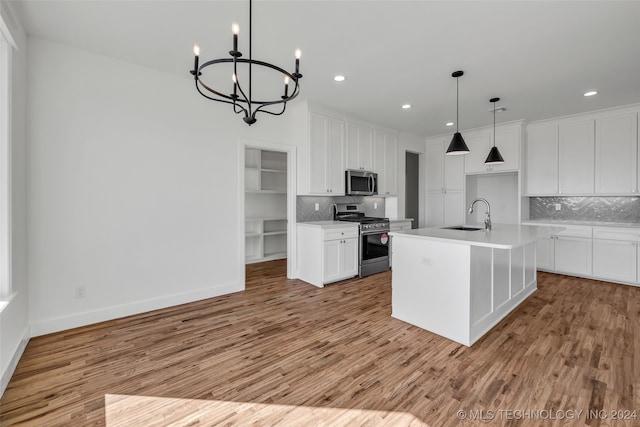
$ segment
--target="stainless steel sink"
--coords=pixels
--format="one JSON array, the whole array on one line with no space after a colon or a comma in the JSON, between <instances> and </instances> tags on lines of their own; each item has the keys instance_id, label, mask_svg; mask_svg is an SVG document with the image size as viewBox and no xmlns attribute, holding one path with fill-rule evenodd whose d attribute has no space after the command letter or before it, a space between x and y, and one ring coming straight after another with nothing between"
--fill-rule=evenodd
<instances>
[{"instance_id":1,"label":"stainless steel sink","mask_svg":"<svg viewBox=\"0 0 640 427\"><path fill-rule=\"evenodd\" d=\"M452 226L448 227L442 227L442 229L458 230L465 231L478 231L483 229L481 228L474 227L460 226Z\"/></svg>"}]
</instances>

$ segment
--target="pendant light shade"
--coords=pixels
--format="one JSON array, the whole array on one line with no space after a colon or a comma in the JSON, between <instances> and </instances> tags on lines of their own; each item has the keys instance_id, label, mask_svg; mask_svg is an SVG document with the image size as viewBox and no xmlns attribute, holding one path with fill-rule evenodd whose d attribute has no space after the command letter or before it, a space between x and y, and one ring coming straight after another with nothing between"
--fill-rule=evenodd
<instances>
[{"instance_id":1,"label":"pendant light shade","mask_svg":"<svg viewBox=\"0 0 640 427\"><path fill-rule=\"evenodd\" d=\"M465 73L462 71L457 71L452 73L452 77L456 78L456 132L455 132L448 148L447 147L446 155L460 155L467 154L470 152L462 136L459 131L459 119L458 121L459 103L458 79Z\"/></svg>"},{"instance_id":2,"label":"pendant light shade","mask_svg":"<svg viewBox=\"0 0 640 427\"><path fill-rule=\"evenodd\" d=\"M493 98L489 100L493 105L493 146L490 151L485 161L485 164L491 165L504 163L504 160L498 149L495 144L496 133L495 128L495 118L496 110L495 103L501 99L499 98Z\"/></svg>"},{"instance_id":3,"label":"pendant light shade","mask_svg":"<svg viewBox=\"0 0 640 427\"><path fill-rule=\"evenodd\" d=\"M485 164L500 164L504 163L504 160L499 151L497 147L493 146L490 151L485 161Z\"/></svg>"}]
</instances>

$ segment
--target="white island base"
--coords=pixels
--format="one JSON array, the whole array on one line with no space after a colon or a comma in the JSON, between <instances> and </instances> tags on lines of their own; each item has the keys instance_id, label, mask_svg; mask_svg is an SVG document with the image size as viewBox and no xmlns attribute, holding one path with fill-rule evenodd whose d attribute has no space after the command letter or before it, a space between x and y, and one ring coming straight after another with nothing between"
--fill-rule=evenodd
<instances>
[{"instance_id":1,"label":"white island base","mask_svg":"<svg viewBox=\"0 0 640 427\"><path fill-rule=\"evenodd\" d=\"M394 262L392 276L392 317L409 323L467 346L472 345L536 290L536 246L535 237L520 240L514 244L491 244L490 231L455 232L463 236L469 233L483 233L471 236L488 241L477 242L419 235L422 230L414 230L413 234L393 233L392 247ZM436 236L443 233L435 231Z\"/></svg>"}]
</instances>

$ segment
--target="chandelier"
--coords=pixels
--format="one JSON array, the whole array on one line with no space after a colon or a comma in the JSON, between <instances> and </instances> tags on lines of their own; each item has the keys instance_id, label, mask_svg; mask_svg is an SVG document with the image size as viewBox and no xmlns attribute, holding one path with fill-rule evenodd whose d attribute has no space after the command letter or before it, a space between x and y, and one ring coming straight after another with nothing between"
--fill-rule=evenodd
<instances>
[{"instance_id":1,"label":"chandelier","mask_svg":"<svg viewBox=\"0 0 640 427\"><path fill-rule=\"evenodd\" d=\"M229 53L230 57L210 60L199 65L200 47L195 43L194 48L194 69L190 71L194 78L197 91L206 98L214 101L231 104L236 114L244 113L243 119L249 126L256 122L256 114L260 112L278 116L285 112L287 102L295 98L300 92L299 79L303 77L299 72L299 65L301 53L300 49L295 50L295 70L292 74L275 65L252 58L252 0L249 0L249 59L243 58L241 53L238 49L238 42L239 26L235 21L232 25L233 39L233 48ZM252 99L252 66L262 67L280 72L284 77L283 95L276 99L264 101ZM201 78L204 69L211 66L225 63L233 63L233 73L231 77L233 85L233 91L229 95L206 84ZM243 88L238 75L238 64L248 67L248 85ZM268 111L267 107L281 105L281 111ZM289 85L293 82L293 89L289 91Z\"/></svg>"}]
</instances>

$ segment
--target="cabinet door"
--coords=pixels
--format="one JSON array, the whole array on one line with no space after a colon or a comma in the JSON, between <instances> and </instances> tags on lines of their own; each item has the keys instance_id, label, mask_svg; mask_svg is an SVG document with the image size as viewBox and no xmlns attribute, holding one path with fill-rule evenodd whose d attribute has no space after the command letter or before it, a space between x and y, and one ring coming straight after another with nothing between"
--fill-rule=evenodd
<instances>
[{"instance_id":1,"label":"cabinet door","mask_svg":"<svg viewBox=\"0 0 640 427\"><path fill-rule=\"evenodd\" d=\"M638 189L637 166L637 113L631 113L597 119L595 125L595 193L611 193L615 194L636 193Z\"/></svg>"},{"instance_id":2,"label":"cabinet door","mask_svg":"<svg viewBox=\"0 0 640 427\"><path fill-rule=\"evenodd\" d=\"M327 186L330 193L337 195L344 195L345 190L344 181L345 162L344 159L344 122L336 119L327 118L327 161L326 166ZM312 165L316 159L312 158L311 163Z\"/></svg>"},{"instance_id":3,"label":"cabinet door","mask_svg":"<svg viewBox=\"0 0 640 427\"><path fill-rule=\"evenodd\" d=\"M352 169L372 171L373 166L373 134L372 129L351 123L346 123L346 169Z\"/></svg>"},{"instance_id":4,"label":"cabinet door","mask_svg":"<svg viewBox=\"0 0 640 427\"><path fill-rule=\"evenodd\" d=\"M453 191L446 191L444 195L444 226L450 226L461 225L465 223L465 213L463 196L463 192Z\"/></svg>"},{"instance_id":5,"label":"cabinet door","mask_svg":"<svg viewBox=\"0 0 640 427\"><path fill-rule=\"evenodd\" d=\"M392 195L397 194L397 136L379 131L374 131L374 165L373 169L378 175L378 193L381 195Z\"/></svg>"},{"instance_id":6,"label":"cabinet door","mask_svg":"<svg viewBox=\"0 0 640 427\"><path fill-rule=\"evenodd\" d=\"M559 125L558 134L558 172L559 176L558 193L581 194L592 194L594 191L594 120L583 120Z\"/></svg>"},{"instance_id":7,"label":"cabinet door","mask_svg":"<svg viewBox=\"0 0 640 427\"><path fill-rule=\"evenodd\" d=\"M555 243L555 270L559 272L588 276L592 276L592 239L556 236Z\"/></svg>"},{"instance_id":8,"label":"cabinet door","mask_svg":"<svg viewBox=\"0 0 640 427\"><path fill-rule=\"evenodd\" d=\"M444 181L445 174L444 170L445 166L445 157L448 158L455 159L465 157L463 156L445 156L444 151L444 143L441 141L436 141L434 142L428 142L426 148L426 183L427 191L435 191L442 192L445 186Z\"/></svg>"},{"instance_id":9,"label":"cabinet door","mask_svg":"<svg viewBox=\"0 0 640 427\"><path fill-rule=\"evenodd\" d=\"M495 143L501 154L504 160L504 164L491 165L487 166L491 172L514 171L519 170L520 164L521 129L521 127L516 128L500 129L501 128L496 129L496 136ZM489 152L485 153L485 160Z\"/></svg>"},{"instance_id":10,"label":"cabinet door","mask_svg":"<svg viewBox=\"0 0 640 427\"><path fill-rule=\"evenodd\" d=\"M444 194L441 192L431 192L426 194L426 207L425 211L426 215L426 227L436 227L444 225Z\"/></svg>"},{"instance_id":11,"label":"cabinet door","mask_svg":"<svg viewBox=\"0 0 640 427\"><path fill-rule=\"evenodd\" d=\"M481 131L483 132L468 133L462 136L469 147L470 153L465 156L465 173L485 173L489 167L484 163L489 152L492 146L491 132L487 131Z\"/></svg>"},{"instance_id":12,"label":"cabinet door","mask_svg":"<svg viewBox=\"0 0 640 427\"><path fill-rule=\"evenodd\" d=\"M552 237L548 237L546 238L538 239L536 243L536 262L537 268L552 271L554 270L554 243L555 239Z\"/></svg>"},{"instance_id":13,"label":"cabinet door","mask_svg":"<svg viewBox=\"0 0 640 427\"><path fill-rule=\"evenodd\" d=\"M463 190L465 178L464 169L465 160L463 155L457 155L449 156L445 155L443 150L441 155L444 157L444 187L446 191L461 191Z\"/></svg>"},{"instance_id":14,"label":"cabinet door","mask_svg":"<svg viewBox=\"0 0 640 427\"><path fill-rule=\"evenodd\" d=\"M527 133L528 135L526 147L526 180L527 194L532 195L541 195L556 194L558 190L558 126L554 125L553 126L529 127Z\"/></svg>"},{"instance_id":15,"label":"cabinet door","mask_svg":"<svg viewBox=\"0 0 640 427\"><path fill-rule=\"evenodd\" d=\"M330 192L327 183L327 170L328 166L327 149L327 137L328 131L327 127L328 123L326 117L311 113L310 116L310 130L309 138L310 142L309 153L310 193L322 194Z\"/></svg>"},{"instance_id":16,"label":"cabinet door","mask_svg":"<svg viewBox=\"0 0 640 427\"><path fill-rule=\"evenodd\" d=\"M323 258L323 283L329 283L340 279L341 274L342 260L342 253L341 248L342 244L342 240L332 240L323 242Z\"/></svg>"},{"instance_id":17,"label":"cabinet door","mask_svg":"<svg viewBox=\"0 0 640 427\"><path fill-rule=\"evenodd\" d=\"M635 282L637 279L637 261L636 242L593 239L593 276L598 278L630 282Z\"/></svg>"},{"instance_id":18,"label":"cabinet door","mask_svg":"<svg viewBox=\"0 0 640 427\"><path fill-rule=\"evenodd\" d=\"M383 181L384 185L383 188L385 195L393 195L397 194L397 137L394 135L386 135L385 140L385 167Z\"/></svg>"},{"instance_id":19,"label":"cabinet door","mask_svg":"<svg viewBox=\"0 0 640 427\"><path fill-rule=\"evenodd\" d=\"M342 259L341 273L342 277L347 278L355 276L359 274L358 267L358 238L352 238L343 240L341 246L341 261Z\"/></svg>"}]
</instances>

